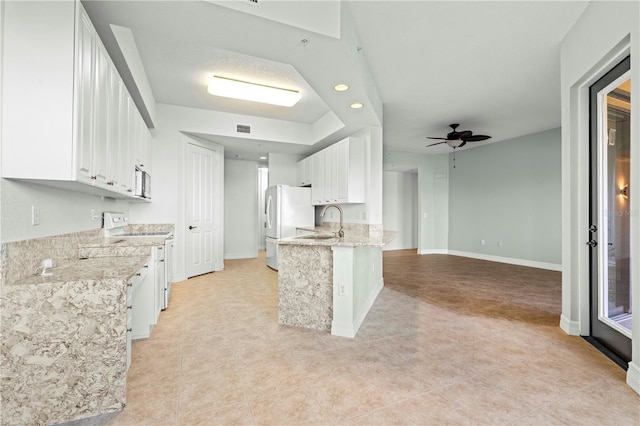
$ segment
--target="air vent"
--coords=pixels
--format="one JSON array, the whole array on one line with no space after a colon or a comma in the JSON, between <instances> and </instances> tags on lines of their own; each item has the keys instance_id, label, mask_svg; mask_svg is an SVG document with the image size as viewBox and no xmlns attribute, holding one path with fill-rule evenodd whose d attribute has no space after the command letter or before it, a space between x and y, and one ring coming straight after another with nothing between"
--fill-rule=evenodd
<instances>
[{"instance_id":1,"label":"air vent","mask_svg":"<svg viewBox=\"0 0 640 426\"><path fill-rule=\"evenodd\" d=\"M247 134L251 133L251 129L249 125L242 125L238 124L237 127L237 132L240 133L247 133Z\"/></svg>"}]
</instances>

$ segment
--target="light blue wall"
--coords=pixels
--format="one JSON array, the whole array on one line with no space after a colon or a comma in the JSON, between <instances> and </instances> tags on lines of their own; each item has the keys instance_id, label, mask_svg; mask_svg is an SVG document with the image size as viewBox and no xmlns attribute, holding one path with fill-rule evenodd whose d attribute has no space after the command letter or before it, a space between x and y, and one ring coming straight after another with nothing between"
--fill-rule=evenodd
<instances>
[{"instance_id":1,"label":"light blue wall","mask_svg":"<svg viewBox=\"0 0 640 426\"><path fill-rule=\"evenodd\" d=\"M462 151L456 153L456 168L449 171L449 250L556 264L561 264L561 132L559 128ZM484 238L485 246L480 243Z\"/></svg>"}]
</instances>

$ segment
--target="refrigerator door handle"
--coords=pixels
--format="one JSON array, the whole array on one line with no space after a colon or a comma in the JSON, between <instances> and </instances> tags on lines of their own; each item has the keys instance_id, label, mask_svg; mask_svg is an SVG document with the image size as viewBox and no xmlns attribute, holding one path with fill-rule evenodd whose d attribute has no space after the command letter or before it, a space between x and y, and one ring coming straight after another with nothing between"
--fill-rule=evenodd
<instances>
[{"instance_id":1,"label":"refrigerator door handle","mask_svg":"<svg viewBox=\"0 0 640 426\"><path fill-rule=\"evenodd\" d=\"M266 209L267 227L267 229L271 229L272 227L271 213L272 199L271 195L268 196L268 197Z\"/></svg>"}]
</instances>

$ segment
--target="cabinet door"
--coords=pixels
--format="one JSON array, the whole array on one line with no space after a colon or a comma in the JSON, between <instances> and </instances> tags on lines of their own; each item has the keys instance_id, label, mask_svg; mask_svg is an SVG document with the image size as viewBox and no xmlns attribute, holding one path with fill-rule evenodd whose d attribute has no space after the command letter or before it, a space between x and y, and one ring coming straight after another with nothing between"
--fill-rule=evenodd
<instances>
[{"instance_id":1,"label":"cabinet door","mask_svg":"<svg viewBox=\"0 0 640 426\"><path fill-rule=\"evenodd\" d=\"M307 157L297 162L297 186L304 186L311 185L312 181L311 177L312 171L311 157Z\"/></svg>"},{"instance_id":2,"label":"cabinet door","mask_svg":"<svg viewBox=\"0 0 640 426\"><path fill-rule=\"evenodd\" d=\"M164 296L165 274L165 259L161 259L156 262L156 271L155 275L156 285L154 313L155 323L157 320L164 303ZM163 250L162 246L157 249L159 250Z\"/></svg>"},{"instance_id":3,"label":"cabinet door","mask_svg":"<svg viewBox=\"0 0 640 426\"><path fill-rule=\"evenodd\" d=\"M326 204L327 200L326 197L325 174L325 152L324 150L314 154L311 158L313 183L312 181L312 204L317 205Z\"/></svg>"},{"instance_id":4,"label":"cabinet door","mask_svg":"<svg viewBox=\"0 0 640 426\"><path fill-rule=\"evenodd\" d=\"M305 161L307 159L303 159L303 160L298 161L296 165L296 176L297 186L301 186L305 185L305 173L304 168L308 166L307 165Z\"/></svg>"},{"instance_id":5,"label":"cabinet door","mask_svg":"<svg viewBox=\"0 0 640 426\"><path fill-rule=\"evenodd\" d=\"M110 79L110 65L107 54L103 47L98 43L96 46L96 66L94 76L94 133L92 173L92 179L96 180L102 183L108 182L108 164L109 142L109 103L110 89L109 85Z\"/></svg>"},{"instance_id":6,"label":"cabinet door","mask_svg":"<svg viewBox=\"0 0 640 426\"><path fill-rule=\"evenodd\" d=\"M95 56L95 33L87 15L83 12L79 23L78 42L78 57L76 68L78 75L78 92L76 98L76 115L77 176L78 180L91 181L92 146L93 142L93 99Z\"/></svg>"},{"instance_id":7,"label":"cabinet door","mask_svg":"<svg viewBox=\"0 0 640 426\"><path fill-rule=\"evenodd\" d=\"M119 190L119 164L120 134L119 130L120 112L120 101L121 81L114 67L110 67L108 80L109 112L107 119L108 121L108 140L107 163L108 167L107 172L107 184L115 190Z\"/></svg>"},{"instance_id":8,"label":"cabinet door","mask_svg":"<svg viewBox=\"0 0 640 426\"><path fill-rule=\"evenodd\" d=\"M348 182L349 174L349 140L344 140L334 145L334 156L333 154L334 163L333 178L334 176L333 188L334 192L333 195L336 203L344 203L348 201L349 180Z\"/></svg>"}]
</instances>

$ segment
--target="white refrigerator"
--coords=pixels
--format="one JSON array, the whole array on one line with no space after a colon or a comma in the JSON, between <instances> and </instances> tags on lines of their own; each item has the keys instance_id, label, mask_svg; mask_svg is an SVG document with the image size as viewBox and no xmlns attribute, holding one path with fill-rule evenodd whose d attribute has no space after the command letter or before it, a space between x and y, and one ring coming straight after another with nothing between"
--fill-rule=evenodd
<instances>
[{"instance_id":1,"label":"white refrigerator","mask_svg":"<svg viewBox=\"0 0 640 426\"><path fill-rule=\"evenodd\" d=\"M278 260L277 239L290 237L296 235L296 227L313 227L315 224L315 209L311 202L311 188L305 187L296 187L285 185L277 185L266 188L265 202L266 224L266 262L269 267L275 270L278 268Z\"/></svg>"}]
</instances>

